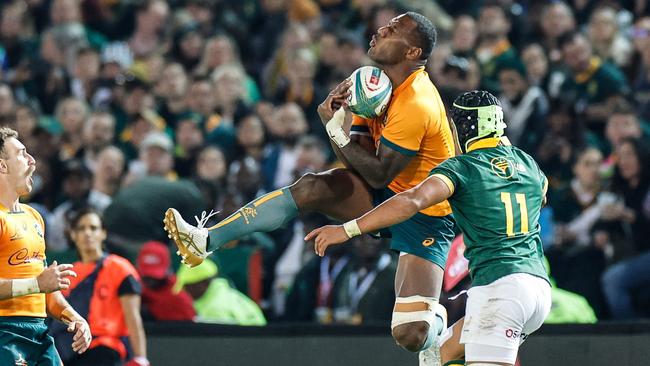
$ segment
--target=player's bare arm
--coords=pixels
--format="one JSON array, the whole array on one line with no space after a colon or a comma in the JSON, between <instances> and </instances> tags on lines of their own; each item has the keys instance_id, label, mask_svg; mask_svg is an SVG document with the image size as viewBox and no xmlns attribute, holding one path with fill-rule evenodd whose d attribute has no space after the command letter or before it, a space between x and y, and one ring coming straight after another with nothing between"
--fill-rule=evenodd
<instances>
[{"instance_id":1,"label":"player's bare arm","mask_svg":"<svg viewBox=\"0 0 650 366\"><path fill-rule=\"evenodd\" d=\"M430 176L416 187L398 194L391 198L356 220L351 221L343 225L330 225L315 229L305 237L306 242L315 238L315 251L318 255L323 256L327 248L331 245L343 243L352 237L360 234L374 232L382 228L392 226L408 219L423 209L448 199L452 193L447 185L439 178L435 176Z\"/></svg>"},{"instance_id":2,"label":"player's bare arm","mask_svg":"<svg viewBox=\"0 0 650 366\"><path fill-rule=\"evenodd\" d=\"M70 285L70 279L67 277L77 277L76 273L71 270L72 264L58 264L55 260L51 265L46 268L41 274L34 278L20 279L0 279L0 300L2 300L35 293L50 293L55 291L67 289Z\"/></svg>"},{"instance_id":3,"label":"player's bare arm","mask_svg":"<svg viewBox=\"0 0 650 366\"><path fill-rule=\"evenodd\" d=\"M383 145L380 145L376 156L358 144L349 144L340 149L341 153L354 169L358 173L359 173L370 186L374 188L385 188L410 162L413 158Z\"/></svg>"},{"instance_id":4,"label":"player's bare arm","mask_svg":"<svg viewBox=\"0 0 650 366\"><path fill-rule=\"evenodd\" d=\"M74 334L73 339L72 348L74 352L81 353L85 352L88 348L92 340L92 336L88 324L84 318L76 312L61 293L59 290L46 295L46 309L48 314L53 318L62 322L68 326L67 331Z\"/></svg>"},{"instance_id":5,"label":"player's bare arm","mask_svg":"<svg viewBox=\"0 0 650 366\"><path fill-rule=\"evenodd\" d=\"M373 150L368 148L367 143L362 145L358 139L350 140L348 132L352 116L350 111L346 107L352 83L348 78L338 85L318 107L319 115L330 135L337 133L341 136L332 136L331 140L333 148L338 158L348 167L360 174L369 185L374 188L383 188L391 181L407 166L412 158L394 150L380 145L379 150L375 155Z\"/></svg>"}]
</instances>

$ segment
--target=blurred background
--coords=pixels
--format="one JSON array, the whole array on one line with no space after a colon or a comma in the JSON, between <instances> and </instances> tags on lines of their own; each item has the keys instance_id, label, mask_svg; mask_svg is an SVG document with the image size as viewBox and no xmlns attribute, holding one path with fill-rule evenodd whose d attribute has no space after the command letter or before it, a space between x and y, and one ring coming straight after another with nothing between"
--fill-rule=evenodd
<instances>
[{"instance_id":1,"label":"blurred background","mask_svg":"<svg viewBox=\"0 0 650 366\"><path fill-rule=\"evenodd\" d=\"M394 298L392 282L397 260L384 241L363 237L331 250L325 258L316 257L303 234L330 221L318 213L301 216L279 231L250 235L211 255L210 268L193 273L177 272L180 262L162 228L163 210L174 206L186 217L215 209L218 221L258 195L291 183L303 174L339 166L315 109L333 87L361 65L371 64L366 54L371 34L398 14L414 9L430 18L438 29L438 42L426 69L448 106L461 92L483 88L498 96L503 106L510 140L534 157L549 178L549 202L542 215L543 240L554 288L554 308L548 323L592 323L615 320L633 321L650 316L650 2L644 0L596 1L306 0L3 0L0 9L0 125L14 128L37 162L34 191L24 200L39 210L46 222L48 260L78 261L77 249L68 234L70 218L87 205L101 212L108 232L104 250L129 259L137 269L143 288L142 314L148 328L160 336L176 328L157 328L155 323L169 320L250 325L298 323L318 325L378 326L386 336ZM461 316L465 299L447 300L468 286L460 236L449 261L442 302L449 308L451 322ZM182 294L184 311L163 304ZM235 297L211 290L218 284L223 291L235 292ZM244 300L251 312L240 311Z\"/></svg>"}]
</instances>

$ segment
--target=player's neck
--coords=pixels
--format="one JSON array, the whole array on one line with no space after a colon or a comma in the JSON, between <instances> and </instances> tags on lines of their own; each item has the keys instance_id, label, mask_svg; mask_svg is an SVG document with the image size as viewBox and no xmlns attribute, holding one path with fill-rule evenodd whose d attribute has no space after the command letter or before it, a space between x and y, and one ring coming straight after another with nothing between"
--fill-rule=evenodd
<instances>
[{"instance_id":1,"label":"player's neck","mask_svg":"<svg viewBox=\"0 0 650 366\"><path fill-rule=\"evenodd\" d=\"M390 65L383 65L381 66L391 81L393 90L399 87L412 73L416 71L424 65L412 64L400 63L402 64Z\"/></svg>"},{"instance_id":2,"label":"player's neck","mask_svg":"<svg viewBox=\"0 0 650 366\"><path fill-rule=\"evenodd\" d=\"M20 211L19 199L18 195L3 184L0 184L0 191L3 192L0 198L0 204L11 211Z\"/></svg>"},{"instance_id":3,"label":"player's neck","mask_svg":"<svg viewBox=\"0 0 650 366\"><path fill-rule=\"evenodd\" d=\"M85 263L92 263L96 262L101 258L102 254L102 250L100 249L89 249L91 250L84 251L81 256L82 258L82 262Z\"/></svg>"}]
</instances>

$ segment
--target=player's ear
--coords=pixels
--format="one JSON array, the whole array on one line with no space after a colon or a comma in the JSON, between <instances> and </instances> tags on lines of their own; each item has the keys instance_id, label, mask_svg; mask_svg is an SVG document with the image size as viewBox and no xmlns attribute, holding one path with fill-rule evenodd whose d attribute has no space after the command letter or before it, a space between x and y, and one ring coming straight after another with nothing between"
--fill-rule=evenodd
<instances>
[{"instance_id":1,"label":"player's ear","mask_svg":"<svg viewBox=\"0 0 650 366\"><path fill-rule=\"evenodd\" d=\"M1 159L0 157L0 174L7 174L8 170L8 167L5 159Z\"/></svg>"},{"instance_id":2,"label":"player's ear","mask_svg":"<svg viewBox=\"0 0 650 366\"><path fill-rule=\"evenodd\" d=\"M407 58L411 60L421 60L422 53L422 49L418 47L416 47L410 46L406 54Z\"/></svg>"}]
</instances>

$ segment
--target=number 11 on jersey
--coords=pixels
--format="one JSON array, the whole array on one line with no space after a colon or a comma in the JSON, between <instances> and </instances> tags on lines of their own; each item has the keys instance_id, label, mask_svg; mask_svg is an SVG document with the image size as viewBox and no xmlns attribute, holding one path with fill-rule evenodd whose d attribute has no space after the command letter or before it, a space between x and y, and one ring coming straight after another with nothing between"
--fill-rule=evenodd
<instances>
[{"instance_id":1,"label":"number 11 on jersey","mask_svg":"<svg viewBox=\"0 0 650 366\"><path fill-rule=\"evenodd\" d=\"M501 201L505 204L506 222L506 232L508 237L515 236L514 228L514 224L513 209L512 202L511 193L507 192L501 192ZM521 225L519 233L523 234L528 233L528 213L526 203L526 198L525 194L521 193L515 193L515 199L518 204L520 211L520 219Z\"/></svg>"}]
</instances>

